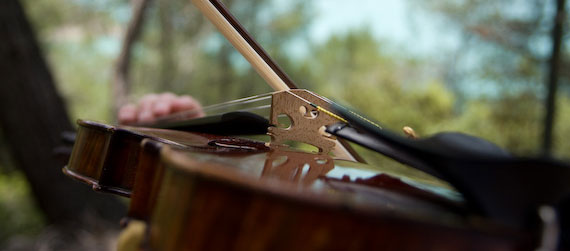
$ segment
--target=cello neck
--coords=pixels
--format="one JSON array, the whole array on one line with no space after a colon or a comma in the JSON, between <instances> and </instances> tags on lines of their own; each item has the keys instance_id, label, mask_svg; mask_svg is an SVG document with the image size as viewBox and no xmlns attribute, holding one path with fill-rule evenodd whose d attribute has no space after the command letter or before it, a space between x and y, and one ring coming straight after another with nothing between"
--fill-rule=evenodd
<instances>
[{"instance_id":1,"label":"cello neck","mask_svg":"<svg viewBox=\"0 0 570 251\"><path fill-rule=\"evenodd\" d=\"M288 90L298 88L289 77L274 61L253 38L246 30L219 0L191 0L194 5L211 21L224 36L248 61L260 76L276 91Z\"/></svg>"}]
</instances>

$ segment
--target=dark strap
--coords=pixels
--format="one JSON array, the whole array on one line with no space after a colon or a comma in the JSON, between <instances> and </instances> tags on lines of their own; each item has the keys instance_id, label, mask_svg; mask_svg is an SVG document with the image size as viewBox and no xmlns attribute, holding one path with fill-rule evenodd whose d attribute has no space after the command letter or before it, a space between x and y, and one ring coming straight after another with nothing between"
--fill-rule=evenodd
<instances>
[{"instance_id":1,"label":"dark strap","mask_svg":"<svg viewBox=\"0 0 570 251\"><path fill-rule=\"evenodd\" d=\"M556 207L570 198L570 164L547 158L523 158L511 156L506 151L491 143L482 139L458 133L444 133L431 137L419 140L413 140L379 128L361 116L342 107L332 106L335 112L347 120L350 124L340 123L327 127L327 132L369 148L410 166L417 168L447 181L462 193L470 207L477 213L516 228L536 227L533 221L539 206L547 205ZM565 215L570 212L558 212Z\"/></svg>"}]
</instances>

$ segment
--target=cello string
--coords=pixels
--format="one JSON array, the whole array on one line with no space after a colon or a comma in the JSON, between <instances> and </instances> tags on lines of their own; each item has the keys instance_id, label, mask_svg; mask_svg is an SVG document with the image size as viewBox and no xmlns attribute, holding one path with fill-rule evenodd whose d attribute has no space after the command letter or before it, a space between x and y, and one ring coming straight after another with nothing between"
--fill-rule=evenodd
<instances>
[{"instance_id":1,"label":"cello string","mask_svg":"<svg viewBox=\"0 0 570 251\"><path fill-rule=\"evenodd\" d=\"M217 104L207 106L202 109L205 111L215 109L220 107L224 107L231 106L235 104L243 104L250 103L262 100L270 99L273 94L274 93L268 93L264 94L256 95L252 96L238 99L225 102Z\"/></svg>"},{"instance_id":2,"label":"cello string","mask_svg":"<svg viewBox=\"0 0 570 251\"><path fill-rule=\"evenodd\" d=\"M258 106L244 109L242 109L236 111L247 112L261 110L267 109L271 107L271 105L262 105Z\"/></svg>"},{"instance_id":3,"label":"cello string","mask_svg":"<svg viewBox=\"0 0 570 251\"><path fill-rule=\"evenodd\" d=\"M338 120L343 122L348 123L348 121L347 120L332 112L325 109L320 106L317 105L313 103L310 103L310 105L317 109L319 111L323 112L328 115Z\"/></svg>"},{"instance_id":4,"label":"cello string","mask_svg":"<svg viewBox=\"0 0 570 251\"><path fill-rule=\"evenodd\" d=\"M240 105L249 104L266 100L271 99L273 93L267 93L265 94L255 95L225 102L211 105L203 107L201 111L207 114L217 110L229 109L229 108ZM192 110L183 111L164 116L158 118L157 121L164 121L180 119L185 118L192 117L197 114L200 113L200 109L190 109ZM237 111L242 111L257 110L264 109L270 107L270 105L262 105L260 106L242 109L238 109Z\"/></svg>"}]
</instances>

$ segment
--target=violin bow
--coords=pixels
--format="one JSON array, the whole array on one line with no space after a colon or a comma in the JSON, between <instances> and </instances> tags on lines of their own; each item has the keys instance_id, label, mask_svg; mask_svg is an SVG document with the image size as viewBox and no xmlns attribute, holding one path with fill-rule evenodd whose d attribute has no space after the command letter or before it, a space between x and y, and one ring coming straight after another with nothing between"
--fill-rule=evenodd
<instances>
[{"instance_id":1,"label":"violin bow","mask_svg":"<svg viewBox=\"0 0 570 251\"><path fill-rule=\"evenodd\" d=\"M239 22L219 0L190 0L202 13L206 17L210 20L222 34L240 53L252 66L261 77L276 91L287 91L293 89L297 89L297 87L291 79L277 64L269 55L255 40ZM338 156L343 156L344 159L365 163L365 161L347 142L342 139L337 139L339 145L334 154Z\"/></svg>"},{"instance_id":2,"label":"violin bow","mask_svg":"<svg viewBox=\"0 0 570 251\"><path fill-rule=\"evenodd\" d=\"M192 0L192 2L217 28L226 38L246 59L263 79L276 91L285 91L291 89L296 89L297 87L287 74L282 70L268 54L254 39L229 11L219 0Z\"/></svg>"}]
</instances>

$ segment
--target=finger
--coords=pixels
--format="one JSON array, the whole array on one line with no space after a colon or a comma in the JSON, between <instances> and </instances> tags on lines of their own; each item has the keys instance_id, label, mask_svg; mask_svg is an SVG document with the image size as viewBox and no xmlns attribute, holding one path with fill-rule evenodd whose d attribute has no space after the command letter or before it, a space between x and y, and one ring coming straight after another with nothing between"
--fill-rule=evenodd
<instances>
[{"instance_id":1,"label":"finger","mask_svg":"<svg viewBox=\"0 0 570 251\"><path fill-rule=\"evenodd\" d=\"M137 109L136 105L132 104L127 104L119 109L118 116L118 120L120 124L132 124L136 122L137 120Z\"/></svg>"},{"instance_id":2,"label":"finger","mask_svg":"<svg viewBox=\"0 0 570 251\"><path fill-rule=\"evenodd\" d=\"M140 123L149 123L154 121L155 117L152 109L155 102L158 100L159 96L155 94L150 94L142 97L139 102L138 106L137 117L137 121Z\"/></svg>"},{"instance_id":3,"label":"finger","mask_svg":"<svg viewBox=\"0 0 570 251\"><path fill-rule=\"evenodd\" d=\"M170 114L172 110L172 104L176 97L174 94L170 93L164 93L159 95L157 100L154 102L152 107L153 115L157 118Z\"/></svg>"},{"instance_id":4,"label":"finger","mask_svg":"<svg viewBox=\"0 0 570 251\"><path fill-rule=\"evenodd\" d=\"M172 104L172 108L173 112L186 111L193 111L187 115L189 115L188 119L189 118L200 117L204 116L204 112L203 112L201 104L197 101L191 97L186 95L187 96L182 96L174 100Z\"/></svg>"}]
</instances>

